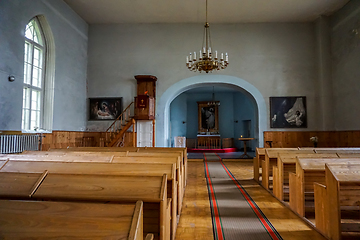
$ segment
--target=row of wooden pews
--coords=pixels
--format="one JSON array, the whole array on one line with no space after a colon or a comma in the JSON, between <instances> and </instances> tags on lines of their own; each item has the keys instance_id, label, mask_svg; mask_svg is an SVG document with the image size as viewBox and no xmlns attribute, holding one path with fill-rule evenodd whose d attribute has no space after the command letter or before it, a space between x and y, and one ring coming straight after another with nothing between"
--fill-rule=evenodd
<instances>
[{"instance_id":1,"label":"row of wooden pews","mask_svg":"<svg viewBox=\"0 0 360 240\"><path fill-rule=\"evenodd\" d=\"M360 239L360 148L258 148L254 160L254 179L275 196L278 200L282 202L306 221L314 226L317 230L330 239Z\"/></svg>"},{"instance_id":2,"label":"row of wooden pews","mask_svg":"<svg viewBox=\"0 0 360 240\"><path fill-rule=\"evenodd\" d=\"M39 209L39 204L42 206L55 203L62 204L91 204L89 208L95 205L97 210L101 206L116 206L141 203L141 220L138 225L137 232L141 231L141 238L133 238L140 239L145 237L164 240L175 239L176 229L182 206L182 201L186 183L187 155L186 148L72 148L70 149L56 149L46 152L26 152L22 154L0 155L0 197L1 201L24 203L31 203L34 209ZM111 224L107 226L103 224L97 226L95 222L91 222L94 226L94 232L110 233ZM109 216L99 216L99 222L103 218L109 219ZM44 214L34 210L31 214ZM71 213L70 209L78 209L70 207L65 211ZM76 225L72 224L69 229L76 228ZM100 231L98 226L103 226L104 230ZM60 212L55 216L61 216ZM49 209L54 208L52 204Z\"/></svg>"}]
</instances>

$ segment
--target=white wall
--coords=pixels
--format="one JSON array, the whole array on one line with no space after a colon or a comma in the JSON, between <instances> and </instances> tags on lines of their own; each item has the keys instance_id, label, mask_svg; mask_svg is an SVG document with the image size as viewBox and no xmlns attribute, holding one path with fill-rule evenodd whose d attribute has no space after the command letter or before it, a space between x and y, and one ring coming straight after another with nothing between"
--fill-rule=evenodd
<instances>
[{"instance_id":1,"label":"white wall","mask_svg":"<svg viewBox=\"0 0 360 240\"><path fill-rule=\"evenodd\" d=\"M13 130L17 131L21 130L23 68L24 54L24 39L25 27L29 20L38 15L44 15L51 29L55 42L55 70L54 113L53 130L84 130L87 122L86 115L84 114L86 107L86 80L87 58L87 32L88 28L87 24L66 5L63 1L59 0L48 1L44 0L34 0L30 1L16 0L0 0L0 110L1 114L0 119L0 130ZM9 75L14 75L17 79L13 82L9 82L7 79Z\"/></svg>"},{"instance_id":2,"label":"white wall","mask_svg":"<svg viewBox=\"0 0 360 240\"><path fill-rule=\"evenodd\" d=\"M207 75L187 71L185 64L185 57L191 52L200 50L201 46L203 30L202 24L126 24L102 25L90 25L89 32L89 63L88 68L89 90L89 97L124 96L125 106L132 101L132 97L136 94L136 82L133 75L142 74L150 74L157 76L157 106L163 93L170 87L181 80L198 75ZM219 52L228 52L230 64L226 70L211 75L220 74L237 77L243 79L258 89L269 107L269 96L306 96L308 111L308 131L320 128L317 112L320 106L314 101L317 96L316 83L317 78L316 41L314 23L243 24L210 24L213 48ZM269 128L269 121L266 121L268 125L264 128Z\"/></svg>"},{"instance_id":3,"label":"white wall","mask_svg":"<svg viewBox=\"0 0 360 240\"><path fill-rule=\"evenodd\" d=\"M336 130L360 130L360 125L359 121L360 113L360 34L356 35L352 33L352 30L356 28L360 30L360 1L355 0L350 2L332 17L332 50L332 73L334 100L334 112L335 126Z\"/></svg>"}]
</instances>

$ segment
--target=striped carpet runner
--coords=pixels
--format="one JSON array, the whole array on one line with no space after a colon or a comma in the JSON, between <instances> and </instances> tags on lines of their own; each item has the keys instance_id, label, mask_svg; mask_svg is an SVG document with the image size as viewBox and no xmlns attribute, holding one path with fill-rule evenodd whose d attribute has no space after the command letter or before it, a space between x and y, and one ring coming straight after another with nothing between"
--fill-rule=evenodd
<instances>
[{"instance_id":1,"label":"striped carpet runner","mask_svg":"<svg viewBox=\"0 0 360 240\"><path fill-rule=\"evenodd\" d=\"M228 240L278 240L282 239L280 235L265 216L241 185L223 163L221 159L217 154L211 153L204 153L204 158L205 176L207 180L208 190L211 208L213 225L214 239L219 240L227 239Z\"/></svg>"}]
</instances>

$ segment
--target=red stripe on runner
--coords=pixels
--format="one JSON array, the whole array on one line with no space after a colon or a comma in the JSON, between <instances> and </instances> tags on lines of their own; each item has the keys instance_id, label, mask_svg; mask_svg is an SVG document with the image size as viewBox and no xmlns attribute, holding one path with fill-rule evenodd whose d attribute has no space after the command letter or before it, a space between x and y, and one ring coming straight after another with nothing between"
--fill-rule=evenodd
<instances>
[{"instance_id":1,"label":"red stripe on runner","mask_svg":"<svg viewBox=\"0 0 360 240\"><path fill-rule=\"evenodd\" d=\"M236 180L229 172L222 162L221 163L222 165L225 170L229 176L234 182L235 184L241 192L250 205L254 211L269 233L272 238L276 240L280 240L273 231L272 229L266 221L253 203L247 195L245 191L244 191Z\"/></svg>"},{"instance_id":2,"label":"red stripe on runner","mask_svg":"<svg viewBox=\"0 0 360 240\"><path fill-rule=\"evenodd\" d=\"M220 220L218 209L215 197L214 190L212 185L208 168L208 164L207 163L205 154L204 153L205 160L206 170L208 181L208 185L209 183L211 197L212 205L214 209L214 215L216 226L218 238L219 240L223 240L223 235Z\"/></svg>"},{"instance_id":3,"label":"red stripe on runner","mask_svg":"<svg viewBox=\"0 0 360 240\"><path fill-rule=\"evenodd\" d=\"M215 155L220 159L218 160L222 161L222 159L216 152Z\"/></svg>"}]
</instances>

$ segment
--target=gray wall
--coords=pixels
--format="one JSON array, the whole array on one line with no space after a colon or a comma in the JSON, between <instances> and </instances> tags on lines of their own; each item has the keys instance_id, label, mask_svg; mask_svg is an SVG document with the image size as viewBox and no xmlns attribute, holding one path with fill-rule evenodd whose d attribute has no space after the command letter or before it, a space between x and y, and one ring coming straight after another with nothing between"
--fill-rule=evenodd
<instances>
[{"instance_id":1,"label":"gray wall","mask_svg":"<svg viewBox=\"0 0 360 240\"><path fill-rule=\"evenodd\" d=\"M157 105L159 105L160 98L167 89L179 81L203 74L187 71L185 64L185 57L192 51L198 51L201 47L203 28L202 24L121 24L105 25L100 24L89 26L89 63L88 67L89 97L124 96L124 106L131 102L136 92L136 83L133 75L142 74L150 74L158 77L157 86ZM316 82L317 78L316 38L314 23L235 24L210 24L212 38L213 50L229 53L230 66L223 71L211 75L221 74L237 77L243 79L257 88L265 99L267 107L269 105L269 96L306 96L308 111L308 130L314 130L320 128L318 111L321 106L315 100L317 96ZM269 120L266 125L269 130ZM164 126L157 126L157 133L159 128Z\"/></svg>"},{"instance_id":2,"label":"gray wall","mask_svg":"<svg viewBox=\"0 0 360 240\"><path fill-rule=\"evenodd\" d=\"M355 1L350 2L332 17L332 30L331 35L332 43L331 47L332 55L332 73L334 100L334 112L335 126L336 130L359 130L360 128L359 120L360 114L360 34L356 35L352 33L352 30L356 28L360 31L360 1Z\"/></svg>"},{"instance_id":3,"label":"gray wall","mask_svg":"<svg viewBox=\"0 0 360 240\"><path fill-rule=\"evenodd\" d=\"M38 0L27 1L19 0L0 0L0 7L0 112L2 113L0 119L0 130L21 130L22 98L22 94L24 50L24 37L25 27L29 20L38 15L44 15L51 29L55 42L55 79L54 102L54 113L53 130L85 130L87 122L85 113L86 105L86 80L87 58L87 35L88 27L86 23L77 15L61 0L44 1ZM17 79L13 82L9 82L7 79L9 75L14 75Z\"/></svg>"}]
</instances>

